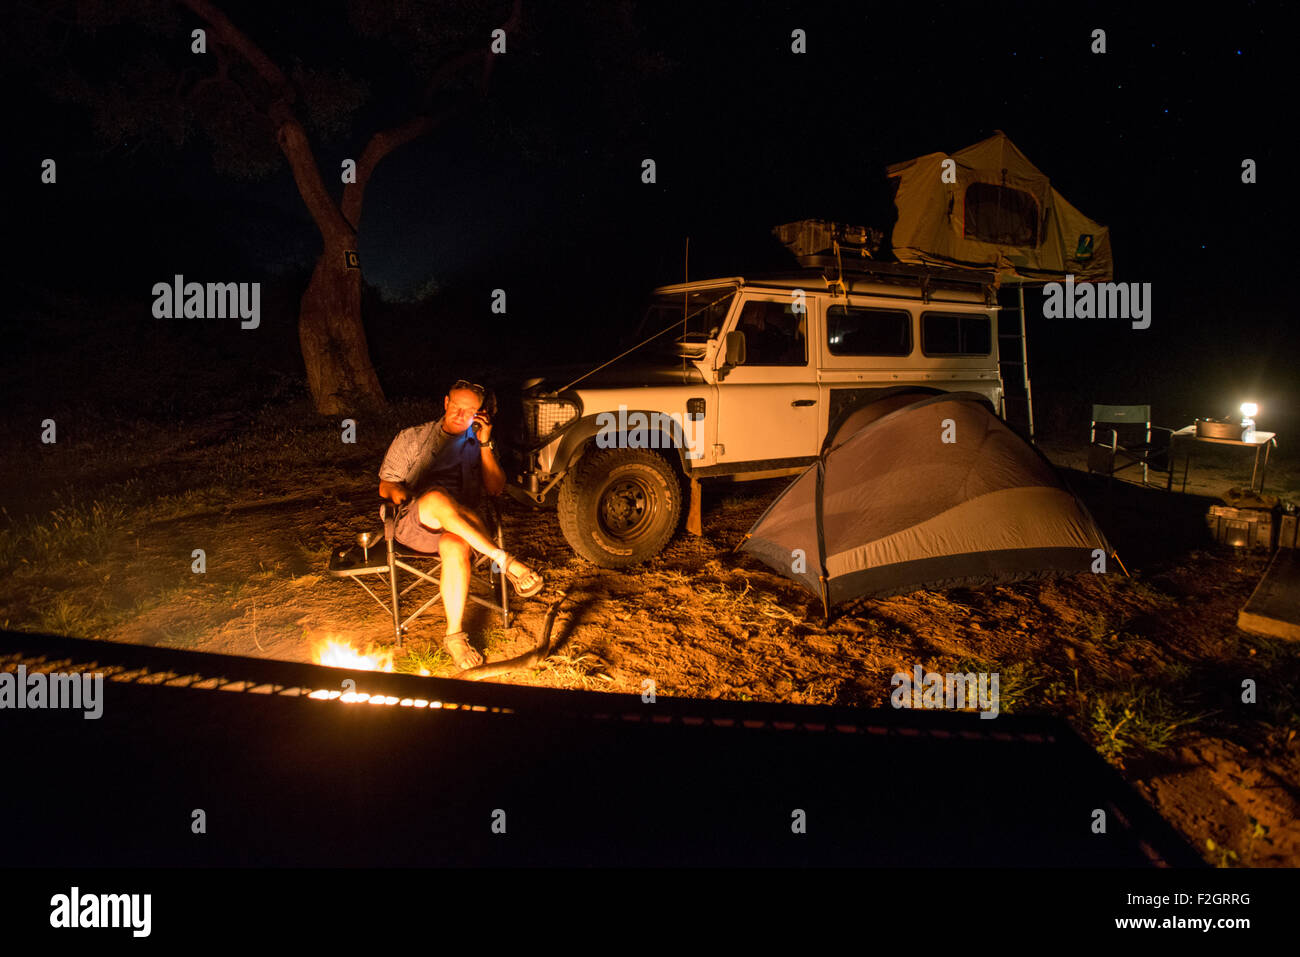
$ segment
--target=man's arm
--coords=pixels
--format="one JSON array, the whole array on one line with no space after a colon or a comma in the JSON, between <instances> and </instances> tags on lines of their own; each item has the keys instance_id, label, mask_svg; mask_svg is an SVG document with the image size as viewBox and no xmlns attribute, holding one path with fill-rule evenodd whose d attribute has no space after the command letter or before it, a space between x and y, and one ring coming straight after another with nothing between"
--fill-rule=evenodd
<instances>
[{"instance_id":1,"label":"man's arm","mask_svg":"<svg viewBox=\"0 0 1300 957\"><path fill-rule=\"evenodd\" d=\"M390 445L379 472L379 495L399 505L411 495L405 480L410 471L414 448L414 429L407 429L399 432Z\"/></svg>"},{"instance_id":2,"label":"man's arm","mask_svg":"<svg viewBox=\"0 0 1300 957\"><path fill-rule=\"evenodd\" d=\"M395 504L400 505L410 496L409 488L403 483L381 480L379 484L379 495L384 498L388 499Z\"/></svg>"},{"instance_id":3,"label":"man's arm","mask_svg":"<svg viewBox=\"0 0 1300 957\"><path fill-rule=\"evenodd\" d=\"M480 447L483 483L485 489L490 496L497 496L504 490L506 483L506 477L500 465L497 461L493 450L485 444Z\"/></svg>"},{"instance_id":4,"label":"man's arm","mask_svg":"<svg viewBox=\"0 0 1300 957\"><path fill-rule=\"evenodd\" d=\"M495 497L505 489L506 477L490 445L493 432L493 426L490 415L481 411L475 418L477 429L477 436L481 444L480 450L483 486L489 495Z\"/></svg>"}]
</instances>

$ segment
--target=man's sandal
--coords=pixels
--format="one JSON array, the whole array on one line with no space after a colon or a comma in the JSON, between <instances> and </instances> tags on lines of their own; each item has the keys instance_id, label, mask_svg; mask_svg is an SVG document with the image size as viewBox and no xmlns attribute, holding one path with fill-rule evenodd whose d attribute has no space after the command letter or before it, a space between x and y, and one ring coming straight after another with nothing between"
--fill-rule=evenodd
<instances>
[{"instance_id":1,"label":"man's sandal","mask_svg":"<svg viewBox=\"0 0 1300 957\"><path fill-rule=\"evenodd\" d=\"M524 598L533 597L542 591L544 584L542 576L537 572L524 566L525 570L523 574L512 575L508 570L512 564L519 560L509 553L504 553L504 558L499 564L503 572L514 588L519 597Z\"/></svg>"},{"instance_id":2,"label":"man's sandal","mask_svg":"<svg viewBox=\"0 0 1300 957\"><path fill-rule=\"evenodd\" d=\"M463 670L469 669L482 664L483 660L482 656L468 644L468 633L462 631L445 636L444 644L458 666Z\"/></svg>"}]
</instances>

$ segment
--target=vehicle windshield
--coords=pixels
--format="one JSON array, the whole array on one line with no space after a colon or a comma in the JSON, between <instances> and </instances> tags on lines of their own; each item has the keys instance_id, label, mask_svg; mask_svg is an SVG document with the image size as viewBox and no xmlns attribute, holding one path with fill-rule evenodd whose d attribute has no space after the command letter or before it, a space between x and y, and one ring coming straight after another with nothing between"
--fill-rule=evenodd
<instances>
[{"instance_id":1,"label":"vehicle windshield","mask_svg":"<svg viewBox=\"0 0 1300 957\"><path fill-rule=\"evenodd\" d=\"M668 329L636 351L641 359L681 362L684 347L689 352L692 345L698 346L698 352L702 356L704 343L718 335L736 293L735 287L718 287L654 297L648 305L637 330L637 342Z\"/></svg>"}]
</instances>

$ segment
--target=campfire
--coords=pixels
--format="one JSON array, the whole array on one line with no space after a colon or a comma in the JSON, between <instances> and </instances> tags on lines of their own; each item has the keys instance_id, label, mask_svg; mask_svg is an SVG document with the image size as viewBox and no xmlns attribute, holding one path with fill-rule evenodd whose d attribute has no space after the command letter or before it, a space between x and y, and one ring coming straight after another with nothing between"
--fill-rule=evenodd
<instances>
[{"instance_id":1,"label":"campfire","mask_svg":"<svg viewBox=\"0 0 1300 957\"><path fill-rule=\"evenodd\" d=\"M394 671L394 654L392 649L359 651L343 638L330 636L318 642L313 648L313 662L324 666L386 672L390 673Z\"/></svg>"},{"instance_id":2,"label":"campfire","mask_svg":"<svg viewBox=\"0 0 1300 957\"><path fill-rule=\"evenodd\" d=\"M392 649L376 649L369 647L363 651L356 648L347 640L339 636L329 635L313 644L311 657L315 663L329 667L394 673L394 653ZM395 696L373 695L358 690L342 691L321 689L310 693L311 698L325 700L338 700L349 703L362 703L394 705L413 707L441 707L441 702L431 702L425 699L399 698ZM422 668L418 673L423 676L429 676L430 672Z\"/></svg>"}]
</instances>

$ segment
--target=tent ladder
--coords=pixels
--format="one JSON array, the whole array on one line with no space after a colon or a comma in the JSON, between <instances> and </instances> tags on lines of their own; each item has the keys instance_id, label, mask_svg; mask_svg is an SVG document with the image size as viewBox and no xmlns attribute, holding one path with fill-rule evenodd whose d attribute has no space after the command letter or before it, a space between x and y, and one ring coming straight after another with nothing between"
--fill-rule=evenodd
<instances>
[{"instance_id":1,"label":"tent ladder","mask_svg":"<svg viewBox=\"0 0 1300 957\"><path fill-rule=\"evenodd\" d=\"M1031 443L1035 440L1031 386L1027 360L1027 329L1023 283L1017 283L1017 306L1000 308L998 329L999 349L999 364L1003 387L1001 416L1008 424L1020 429ZM1008 332L1003 321L1012 312L1017 316L1017 328L1015 332ZM1013 339L1017 344L1009 349L1003 347ZM1007 389L1011 382L1016 383L1015 388Z\"/></svg>"}]
</instances>

